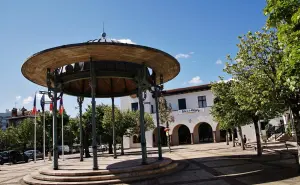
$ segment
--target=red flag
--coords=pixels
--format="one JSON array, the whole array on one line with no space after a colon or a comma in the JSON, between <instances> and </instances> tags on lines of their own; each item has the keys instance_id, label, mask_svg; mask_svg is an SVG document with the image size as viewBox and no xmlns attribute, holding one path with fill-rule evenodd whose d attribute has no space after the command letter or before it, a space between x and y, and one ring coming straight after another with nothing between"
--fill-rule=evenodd
<instances>
[{"instance_id":1,"label":"red flag","mask_svg":"<svg viewBox=\"0 0 300 185\"><path fill-rule=\"evenodd\" d=\"M63 99L61 95L60 104L59 112L62 116L64 110L63 103Z\"/></svg>"},{"instance_id":2,"label":"red flag","mask_svg":"<svg viewBox=\"0 0 300 185\"><path fill-rule=\"evenodd\" d=\"M49 109L51 112L53 109L53 105L52 101L51 101Z\"/></svg>"},{"instance_id":3,"label":"red flag","mask_svg":"<svg viewBox=\"0 0 300 185\"><path fill-rule=\"evenodd\" d=\"M33 108L32 113L34 115L36 115L37 111L36 106L36 93L35 95L33 104Z\"/></svg>"}]
</instances>

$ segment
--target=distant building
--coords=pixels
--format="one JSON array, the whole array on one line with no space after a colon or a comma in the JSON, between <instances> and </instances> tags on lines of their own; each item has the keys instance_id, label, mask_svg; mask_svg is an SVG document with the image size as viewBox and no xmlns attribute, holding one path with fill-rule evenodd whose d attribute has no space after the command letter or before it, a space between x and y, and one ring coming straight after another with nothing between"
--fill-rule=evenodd
<instances>
[{"instance_id":1,"label":"distant building","mask_svg":"<svg viewBox=\"0 0 300 185\"><path fill-rule=\"evenodd\" d=\"M24 119L31 118L33 119L34 117L31 113L31 111L27 111L27 108L26 110L23 106L23 108L19 110L15 108L14 107L11 111L11 113L10 117L7 118L7 127L12 126L16 126L20 124Z\"/></svg>"},{"instance_id":2,"label":"distant building","mask_svg":"<svg viewBox=\"0 0 300 185\"><path fill-rule=\"evenodd\" d=\"M0 128L5 131L8 126L8 120L7 120L10 116L11 118L11 111L7 109L6 110L4 113L0 113Z\"/></svg>"},{"instance_id":3,"label":"distant building","mask_svg":"<svg viewBox=\"0 0 300 185\"><path fill-rule=\"evenodd\" d=\"M169 123L169 132L171 143L171 145L192 144L210 142L221 142L226 140L226 131L220 129L218 123L214 121L213 117L210 112L213 104L214 96L208 83L204 85L174 89L163 91L163 94L167 102L172 107L172 115L174 118L174 122ZM120 106L121 110L138 110L139 108L138 98L135 96L120 97ZM150 92L147 92L147 96L144 102L145 112L151 113L156 126L155 101ZM157 128L152 130L146 131L146 141L147 147L153 147L157 146ZM124 137L124 146L127 148L131 148L140 147L140 142L139 135L135 135L131 137ZM254 126L254 124L250 124L242 127L243 134L246 135L248 141L252 142L256 141ZM266 123L262 122L259 124L259 128L262 134L267 123L277 126L284 122L285 127L287 123L284 116L274 119L273 119ZM164 123L160 128L162 144L163 146L167 144L167 138L164 130L166 126ZM238 137L236 131L235 132L235 137Z\"/></svg>"}]
</instances>

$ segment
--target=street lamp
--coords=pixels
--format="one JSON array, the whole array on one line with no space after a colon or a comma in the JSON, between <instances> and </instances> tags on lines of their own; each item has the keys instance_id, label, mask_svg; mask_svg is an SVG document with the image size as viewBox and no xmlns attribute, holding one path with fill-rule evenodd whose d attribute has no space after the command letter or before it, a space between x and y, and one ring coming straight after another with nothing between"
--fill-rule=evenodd
<instances>
[{"instance_id":1,"label":"street lamp","mask_svg":"<svg viewBox=\"0 0 300 185\"><path fill-rule=\"evenodd\" d=\"M43 153L44 163L45 161L45 112L43 107ZM44 106L46 104L50 104L53 102L51 101L46 101L44 100L43 104L45 104L40 106ZM46 95L44 94L48 94L48 91L39 91L39 94ZM36 155L36 148L35 150L35 157ZM41 103L42 105L42 102Z\"/></svg>"}]
</instances>

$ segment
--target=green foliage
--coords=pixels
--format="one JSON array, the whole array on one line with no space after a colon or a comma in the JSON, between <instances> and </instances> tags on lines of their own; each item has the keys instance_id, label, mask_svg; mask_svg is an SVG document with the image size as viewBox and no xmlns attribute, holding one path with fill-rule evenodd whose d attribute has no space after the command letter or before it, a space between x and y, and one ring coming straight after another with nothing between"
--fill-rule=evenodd
<instances>
[{"instance_id":1,"label":"green foliage","mask_svg":"<svg viewBox=\"0 0 300 185\"><path fill-rule=\"evenodd\" d=\"M241 107L237 102L235 98L232 87L235 82L233 81L225 82L222 77L220 82L216 82L212 84L212 90L215 97L213 107L212 105L211 113L213 116L215 121L219 123L219 129L224 130L230 129L239 126L245 125L250 123L251 121L251 116L247 110L245 110L241 109Z\"/></svg>"},{"instance_id":2,"label":"green foliage","mask_svg":"<svg viewBox=\"0 0 300 185\"><path fill-rule=\"evenodd\" d=\"M162 125L167 124L167 122L169 123L174 122L174 117L172 115L172 108L169 104L168 106L166 99L162 96L161 97L160 96L158 100L159 108L159 114L160 124Z\"/></svg>"},{"instance_id":3,"label":"green foliage","mask_svg":"<svg viewBox=\"0 0 300 185\"><path fill-rule=\"evenodd\" d=\"M232 86L232 91L239 106L244 110L249 111L250 114L255 115L259 119L270 119L275 117L284 111L284 102L280 93L283 87L281 81L277 79L278 70L277 70L281 62L282 56L281 50L278 44L278 40L275 32L264 29L262 32L254 32L256 33L249 32L245 35L239 37L240 43L237 45L239 49L235 58L233 60L229 55L228 58L231 62L230 64L226 64L225 72L232 75L236 82Z\"/></svg>"},{"instance_id":4,"label":"green foliage","mask_svg":"<svg viewBox=\"0 0 300 185\"><path fill-rule=\"evenodd\" d=\"M267 26L274 28L277 30L278 39L280 43L280 46L283 52L283 58L278 77L284 80L287 86L293 91L299 92L300 85L299 81L300 67L300 41L299 43L300 35L300 0L267 0L267 5L264 10L264 14L268 16L267 22Z\"/></svg>"}]
</instances>

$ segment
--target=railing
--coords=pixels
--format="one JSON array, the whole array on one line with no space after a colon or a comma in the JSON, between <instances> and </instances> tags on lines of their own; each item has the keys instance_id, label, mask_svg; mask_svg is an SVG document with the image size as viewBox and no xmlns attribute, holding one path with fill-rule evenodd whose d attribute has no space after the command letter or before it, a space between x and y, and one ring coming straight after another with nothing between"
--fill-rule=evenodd
<instances>
[{"instance_id":1,"label":"railing","mask_svg":"<svg viewBox=\"0 0 300 185\"><path fill-rule=\"evenodd\" d=\"M279 126L275 126L275 140L281 136L281 135L285 133L285 129L283 124Z\"/></svg>"},{"instance_id":2,"label":"railing","mask_svg":"<svg viewBox=\"0 0 300 185\"><path fill-rule=\"evenodd\" d=\"M273 134L275 138L275 140L281 136L281 135L285 133L285 129L283 123L282 125L276 126L269 126L267 129L266 134L267 132L267 137L270 138Z\"/></svg>"}]
</instances>

